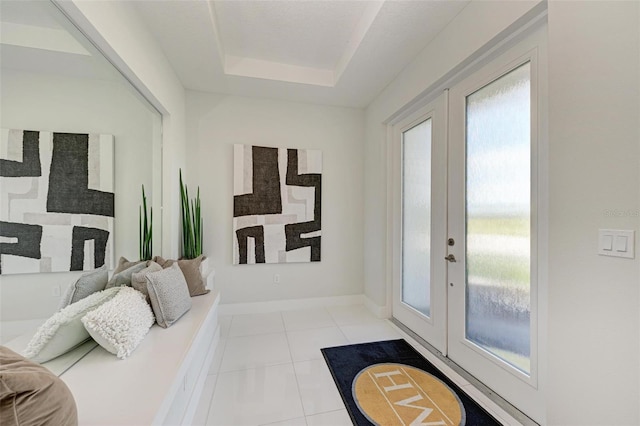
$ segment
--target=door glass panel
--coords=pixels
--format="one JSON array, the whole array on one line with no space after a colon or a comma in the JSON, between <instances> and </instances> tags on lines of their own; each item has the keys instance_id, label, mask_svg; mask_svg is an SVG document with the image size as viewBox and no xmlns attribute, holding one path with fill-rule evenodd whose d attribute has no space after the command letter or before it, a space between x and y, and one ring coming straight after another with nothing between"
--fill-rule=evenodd
<instances>
[{"instance_id":1,"label":"door glass panel","mask_svg":"<svg viewBox=\"0 0 640 426\"><path fill-rule=\"evenodd\" d=\"M530 211L530 167L531 159L530 119L530 64L526 63L467 97L466 103L466 338L525 373L530 373Z\"/></svg>"},{"instance_id":2,"label":"door glass panel","mask_svg":"<svg viewBox=\"0 0 640 426\"><path fill-rule=\"evenodd\" d=\"M402 186L403 190L402 205L402 301L425 315L430 317L430 259L431 249L430 244L431 230L431 147L432 123L431 118L402 133L403 157L403 163Z\"/></svg>"}]
</instances>

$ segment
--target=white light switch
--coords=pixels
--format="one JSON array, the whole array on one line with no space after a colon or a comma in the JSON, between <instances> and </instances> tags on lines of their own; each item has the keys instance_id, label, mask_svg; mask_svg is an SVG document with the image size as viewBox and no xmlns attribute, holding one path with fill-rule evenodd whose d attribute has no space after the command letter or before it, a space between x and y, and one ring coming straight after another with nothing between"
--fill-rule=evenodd
<instances>
[{"instance_id":1,"label":"white light switch","mask_svg":"<svg viewBox=\"0 0 640 426\"><path fill-rule=\"evenodd\" d=\"M598 254L606 256L622 257L634 259L635 255L635 231L631 230L623 230L599 229L598 250Z\"/></svg>"},{"instance_id":2,"label":"white light switch","mask_svg":"<svg viewBox=\"0 0 640 426\"><path fill-rule=\"evenodd\" d=\"M627 236L617 235L615 239L615 251L618 252L626 252L627 250Z\"/></svg>"}]
</instances>

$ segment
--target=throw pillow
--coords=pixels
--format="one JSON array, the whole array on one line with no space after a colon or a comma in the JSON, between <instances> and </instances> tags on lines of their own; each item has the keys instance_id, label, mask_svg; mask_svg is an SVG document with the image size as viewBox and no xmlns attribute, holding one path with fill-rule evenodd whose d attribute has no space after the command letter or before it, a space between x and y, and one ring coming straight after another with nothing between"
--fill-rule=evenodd
<instances>
[{"instance_id":1,"label":"throw pillow","mask_svg":"<svg viewBox=\"0 0 640 426\"><path fill-rule=\"evenodd\" d=\"M200 269L200 265L205 258L204 254L194 259L182 259L178 260L177 263L183 273L189 289L190 297L206 294L210 292L205 286ZM166 260L159 256L155 256L154 261L159 264L165 269L177 262L175 260Z\"/></svg>"},{"instance_id":2,"label":"throw pillow","mask_svg":"<svg viewBox=\"0 0 640 426\"><path fill-rule=\"evenodd\" d=\"M78 280L69 286L62 298L59 308L59 310L88 296L94 293L105 289L108 279L108 273L106 265L103 266L80 276Z\"/></svg>"},{"instance_id":3,"label":"throw pillow","mask_svg":"<svg viewBox=\"0 0 640 426\"><path fill-rule=\"evenodd\" d=\"M147 302L150 303L149 295L147 289L147 285L146 276L148 273L161 271L164 268L154 261L150 261L147 267L138 272L132 274L131 279L131 284L134 289L142 293L145 297Z\"/></svg>"},{"instance_id":4,"label":"throw pillow","mask_svg":"<svg viewBox=\"0 0 640 426\"><path fill-rule=\"evenodd\" d=\"M5 347L0 346L0 423L4 426L35 425L78 426L78 420L76 404L72 394L64 382L47 369L26 359Z\"/></svg>"},{"instance_id":5,"label":"throw pillow","mask_svg":"<svg viewBox=\"0 0 640 426\"><path fill-rule=\"evenodd\" d=\"M121 286L131 286L132 274L138 272L142 271L146 266L146 261L141 263L137 263L124 270L114 274L108 282L105 288L109 288Z\"/></svg>"},{"instance_id":6,"label":"throw pillow","mask_svg":"<svg viewBox=\"0 0 640 426\"><path fill-rule=\"evenodd\" d=\"M109 352L114 354L122 360L129 356L142 341L155 321L152 311L143 294L132 288L125 287L113 298L96 309L86 314L82 319L84 326L94 340Z\"/></svg>"},{"instance_id":7,"label":"throw pillow","mask_svg":"<svg viewBox=\"0 0 640 426\"><path fill-rule=\"evenodd\" d=\"M63 354L86 341L90 336L82 324L81 319L85 314L111 299L121 290L120 286L92 294L68 306L57 312L44 323L36 332L24 352L25 357L40 363L46 362Z\"/></svg>"},{"instance_id":8,"label":"throw pillow","mask_svg":"<svg viewBox=\"0 0 640 426\"><path fill-rule=\"evenodd\" d=\"M176 263L170 267L161 271L150 273L146 275L147 283L147 288L150 298L152 307L158 324L162 327L167 328L174 323L191 308L191 300L186 282L183 274Z\"/></svg>"},{"instance_id":9,"label":"throw pillow","mask_svg":"<svg viewBox=\"0 0 640 426\"><path fill-rule=\"evenodd\" d=\"M143 260L135 261L130 261L124 257L120 257L118 264L114 270L113 275L115 275L135 265L142 263L146 263L147 262Z\"/></svg>"}]
</instances>

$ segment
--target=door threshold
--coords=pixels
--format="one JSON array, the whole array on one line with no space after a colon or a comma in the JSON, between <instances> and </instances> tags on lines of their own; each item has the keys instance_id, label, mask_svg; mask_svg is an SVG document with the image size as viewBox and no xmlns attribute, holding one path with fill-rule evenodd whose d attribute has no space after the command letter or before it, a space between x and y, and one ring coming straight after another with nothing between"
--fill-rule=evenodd
<instances>
[{"instance_id":1,"label":"door threshold","mask_svg":"<svg viewBox=\"0 0 640 426\"><path fill-rule=\"evenodd\" d=\"M524 426L540 426L536 422L489 388L488 387L442 353L395 318L388 319L397 327L425 349L427 350L473 386L484 395L507 413L515 420L519 422Z\"/></svg>"}]
</instances>

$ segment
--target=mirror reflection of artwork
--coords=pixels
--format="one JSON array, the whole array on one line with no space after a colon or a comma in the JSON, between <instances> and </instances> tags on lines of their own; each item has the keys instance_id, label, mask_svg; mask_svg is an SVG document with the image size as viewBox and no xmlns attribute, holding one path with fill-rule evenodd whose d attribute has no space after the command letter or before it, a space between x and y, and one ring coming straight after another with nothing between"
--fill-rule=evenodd
<instances>
[{"instance_id":1,"label":"mirror reflection of artwork","mask_svg":"<svg viewBox=\"0 0 640 426\"><path fill-rule=\"evenodd\" d=\"M112 135L61 133L2 129L0 145L0 273L7 274L88 270L102 266L105 262L109 268L113 268L114 192L114 144Z\"/></svg>"},{"instance_id":2,"label":"mirror reflection of artwork","mask_svg":"<svg viewBox=\"0 0 640 426\"><path fill-rule=\"evenodd\" d=\"M321 258L321 204L322 152L317 150L273 148L235 144L234 149L234 216L233 220L234 240L234 264L313 262L319 262Z\"/></svg>"}]
</instances>

